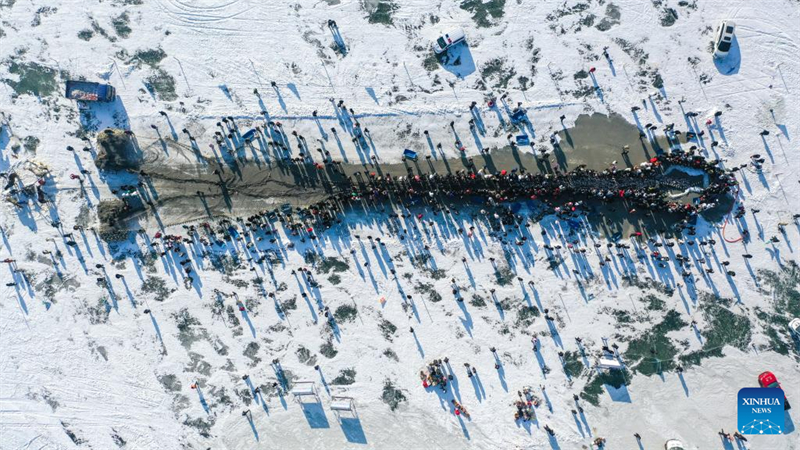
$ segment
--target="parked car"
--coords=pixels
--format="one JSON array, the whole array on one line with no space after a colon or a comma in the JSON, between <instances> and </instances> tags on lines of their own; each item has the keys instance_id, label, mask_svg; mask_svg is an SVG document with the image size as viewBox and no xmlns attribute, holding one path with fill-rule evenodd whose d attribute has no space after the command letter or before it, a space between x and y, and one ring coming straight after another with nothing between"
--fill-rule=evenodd
<instances>
[{"instance_id":1,"label":"parked car","mask_svg":"<svg viewBox=\"0 0 800 450\"><path fill-rule=\"evenodd\" d=\"M450 31L439 37L435 42L433 46L434 53L438 55L445 53L448 49L457 44L465 41L465 35L462 29L458 28Z\"/></svg>"},{"instance_id":2,"label":"parked car","mask_svg":"<svg viewBox=\"0 0 800 450\"><path fill-rule=\"evenodd\" d=\"M777 388L783 390L777 378L773 373L769 371L765 371L758 376L758 380L759 384L762 388ZM787 410L791 408L790 405L784 394L784 409Z\"/></svg>"},{"instance_id":3,"label":"parked car","mask_svg":"<svg viewBox=\"0 0 800 450\"><path fill-rule=\"evenodd\" d=\"M735 30L735 23L731 21L722 21L717 29L715 45L714 46L714 57L719 58L725 57L729 52L731 48Z\"/></svg>"},{"instance_id":4,"label":"parked car","mask_svg":"<svg viewBox=\"0 0 800 450\"><path fill-rule=\"evenodd\" d=\"M788 326L790 330L796 337L800 338L800 318L795 318L789 322Z\"/></svg>"},{"instance_id":5,"label":"parked car","mask_svg":"<svg viewBox=\"0 0 800 450\"><path fill-rule=\"evenodd\" d=\"M665 442L664 446L665 450L683 450L685 449L681 441L676 439L670 439Z\"/></svg>"}]
</instances>

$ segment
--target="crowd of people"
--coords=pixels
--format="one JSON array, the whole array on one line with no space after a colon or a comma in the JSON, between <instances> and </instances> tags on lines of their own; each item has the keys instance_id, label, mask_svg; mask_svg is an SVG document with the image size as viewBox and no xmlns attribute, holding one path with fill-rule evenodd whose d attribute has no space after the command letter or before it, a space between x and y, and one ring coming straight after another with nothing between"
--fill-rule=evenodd
<instances>
[{"instance_id":1,"label":"crowd of people","mask_svg":"<svg viewBox=\"0 0 800 450\"><path fill-rule=\"evenodd\" d=\"M639 209L658 213L669 212L677 215L676 224L683 229L691 217L716 206L738 184L732 174L718 167L717 163L689 153L674 152L657 156L649 161L631 169L620 170L610 169L599 172L580 167L571 172L551 174L533 174L514 170L489 173L485 170L438 174L393 177L370 174L365 178L351 176L340 184L338 191L325 200L311 205L286 211L266 210L243 219L237 217L236 222L253 231L260 228L271 234L269 222L277 219L289 219L287 224L292 230L292 235L315 240L314 228L324 230L342 222L343 215L349 207L364 204L383 211L393 202L406 207L430 206L433 214L444 210L458 215L458 204L468 205L472 199L480 199L480 203L489 206L501 206L521 200L538 200L553 214L574 216L588 211L587 201L594 199L607 204L619 200L623 201L630 214ZM679 167L697 170L709 180L705 186L698 186L698 182L686 177L669 177L668 169ZM669 196L669 191L685 191L692 189L696 194L696 202L673 201ZM228 219L223 219L219 239L227 239L238 227ZM506 209L497 208L498 219L510 214ZM211 231L209 223L202 223L205 232ZM197 229L193 224L189 229L191 234Z\"/></svg>"},{"instance_id":2,"label":"crowd of people","mask_svg":"<svg viewBox=\"0 0 800 450\"><path fill-rule=\"evenodd\" d=\"M438 204L479 197L492 204L529 199L542 201L556 208L566 204L579 205L591 198L609 202L619 199L624 200L632 210L639 208L654 211L667 211L689 216L714 207L719 203L720 198L738 184L735 178L728 172L718 166L718 161L709 160L691 153L673 152L654 157L649 161L632 168L620 170L612 168L600 172L580 167L567 173L532 173L521 170L502 170L491 174L485 169L478 170L474 167L449 174L410 175L404 176L379 175L373 172L364 177L349 177L334 198L343 203L367 201L374 204L389 199L406 203ZM687 177L672 177L667 169L680 167L697 170L709 179L706 185ZM672 201L668 191L689 191L697 192L697 203Z\"/></svg>"},{"instance_id":3,"label":"crowd of people","mask_svg":"<svg viewBox=\"0 0 800 450\"><path fill-rule=\"evenodd\" d=\"M516 409L514 416L515 421L521 420L526 421L536 420L535 408L539 406L541 400L533 393L531 388L526 386L522 391L518 391L518 399L513 403Z\"/></svg>"},{"instance_id":4,"label":"crowd of people","mask_svg":"<svg viewBox=\"0 0 800 450\"><path fill-rule=\"evenodd\" d=\"M437 387L446 393L448 382L453 379L453 375L448 373L445 365L448 361L439 360L437 359L427 365L427 371L420 371L420 377L424 388L433 387Z\"/></svg>"}]
</instances>

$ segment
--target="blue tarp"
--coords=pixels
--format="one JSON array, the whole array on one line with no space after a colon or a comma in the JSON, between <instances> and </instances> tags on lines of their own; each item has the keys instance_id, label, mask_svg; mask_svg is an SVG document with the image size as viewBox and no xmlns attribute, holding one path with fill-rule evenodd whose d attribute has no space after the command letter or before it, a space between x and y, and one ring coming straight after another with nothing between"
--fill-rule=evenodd
<instances>
[{"instance_id":1,"label":"blue tarp","mask_svg":"<svg viewBox=\"0 0 800 450\"><path fill-rule=\"evenodd\" d=\"M408 149L405 149L403 153L403 156L408 159L415 160L419 157L418 156L416 152L412 150Z\"/></svg>"},{"instance_id":2,"label":"blue tarp","mask_svg":"<svg viewBox=\"0 0 800 450\"><path fill-rule=\"evenodd\" d=\"M530 140L528 135L524 134L520 135L516 135L516 143L521 146L524 145L528 145L530 144Z\"/></svg>"}]
</instances>

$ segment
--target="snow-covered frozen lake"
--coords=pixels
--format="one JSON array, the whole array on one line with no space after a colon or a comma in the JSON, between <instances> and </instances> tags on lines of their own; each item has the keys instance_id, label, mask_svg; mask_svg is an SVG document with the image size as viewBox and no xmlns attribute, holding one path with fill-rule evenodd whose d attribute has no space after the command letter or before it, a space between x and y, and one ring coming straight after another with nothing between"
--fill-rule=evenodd
<instances>
[{"instance_id":1,"label":"snow-covered frozen lake","mask_svg":"<svg viewBox=\"0 0 800 450\"><path fill-rule=\"evenodd\" d=\"M799 343L786 326L800 311L797 258L800 182L797 158L800 6L797 1L643 0L340 0L311 1L197 0L109 0L88 2L0 0L0 171L20 177L3 191L0 304L0 448L250 449L255 448L592 448L600 436L608 449L663 448L666 439L680 439L687 449L798 449L796 408L786 412L783 436L748 436L748 442L727 442L717 434L736 430L736 394L740 388L757 386L760 372L773 371L792 403L800 406ZM635 165L650 159L672 124L681 146L737 172L737 209L719 222L698 221L695 235L635 239L626 231L611 248L602 232L586 232L591 216L568 221L521 204L521 226L500 225L478 205L445 212L417 206L407 210L352 212L328 230L299 228L296 235L277 221L273 233L250 235L220 223L216 211L235 210L222 202L205 205L214 218L189 201L136 217L144 233L131 232L123 242L105 241L99 234L98 204L123 196L123 185L137 185L137 173L103 173L95 167L98 134L106 127L130 130L140 146L160 156L150 163L194 180L184 195L195 203L200 160L224 166L226 133L267 127L278 122L293 158L306 146L315 163L328 158L365 171L403 167L403 149L415 150L442 171L446 161L473 160L478 167L508 169L540 170L533 155L550 150L552 167ZM255 190L293 178L290 172L267 176L277 139L274 134L246 151ZM62 95L68 78L113 84L118 98L82 109ZM282 183L280 199L248 194L242 182L237 206L246 212L313 195ZM711 58L715 28L722 19L736 21L736 40L727 58ZM419 372L447 357L442 369L453 376L446 391L423 387ZM438 62L430 48L437 36L462 28L467 40ZM515 403L527 387L539 402L533 421L514 421ZM596 370L604 344L617 350L625 372ZM312 380L320 398L296 401L286 389ZM353 397L357 414L331 411L332 395ZM197 239L172 252L166 235L187 238L190 225L198 226ZM515 155L504 148L521 133L531 141ZM617 118L591 127L578 124L595 113ZM520 105L531 123L515 127L509 116ZM552 136L564 147L565 161L552 152ZM370 129L361 146L354 128ZM470 413L456 415L453 399ZM49 202L36 202L36 185ZM32 197L13 192L29 185Z\"/></svg>"}]
</instances>

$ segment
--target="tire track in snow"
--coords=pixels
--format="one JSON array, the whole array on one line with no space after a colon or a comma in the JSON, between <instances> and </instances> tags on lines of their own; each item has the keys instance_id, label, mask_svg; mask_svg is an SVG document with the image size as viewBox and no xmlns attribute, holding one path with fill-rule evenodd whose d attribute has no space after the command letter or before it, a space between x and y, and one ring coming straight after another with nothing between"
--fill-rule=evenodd
<instances>
[{"instance_id":1,"label":"tire track in snow","mask_svg":"<svg viewBox=\"0 0 800 450\"><path fill-rule=\"evenodd\" d=\"M257 6L240 5L240 0L235 0L221 5L211 6L192 5L176 0L159 0L157 4L158 9L168 17L172 25L202 34L213 34L224 33L230 36L251 36L255 34L263 34L263 29L257 25L266 21L257 14L251 14L247 17L241 17L251 12ZM257 26L247 27L224 26L223 25L244 21L253 23Z\"/></svg>"},{"instance_id":2,"label":"tire track in snow","mask_svg":"<svg viewBox=\"0 0 800 450\"><path fill-rule=\"evenodd\" d=\"M192 10L209 11L213 11L223 9L239 3L241 0L232 0L227 3L219 5L211 6L206 6L198 5L177 0L168 0L169 2L174 4L182 9L188 11Z\"/></svg>"}]
</instances>

